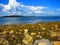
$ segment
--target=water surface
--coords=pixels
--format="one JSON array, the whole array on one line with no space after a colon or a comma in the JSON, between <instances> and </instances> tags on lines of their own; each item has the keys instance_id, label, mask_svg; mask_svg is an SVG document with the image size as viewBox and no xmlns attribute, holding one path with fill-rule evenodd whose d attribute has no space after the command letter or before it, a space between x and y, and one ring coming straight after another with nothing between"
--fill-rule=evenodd
<instances>
[{"instance_id":1,"label":"water surface","mask_svg":"<svg viewBox=\"0 0 60 45\"><path fill-rule=\"evenodd\" d=\"M0 25L3 24L30 24L40 22L60 22L60 17L58 16L41 16L37 17L4 17L0 18Z\"/></svg>"}]
</instances>

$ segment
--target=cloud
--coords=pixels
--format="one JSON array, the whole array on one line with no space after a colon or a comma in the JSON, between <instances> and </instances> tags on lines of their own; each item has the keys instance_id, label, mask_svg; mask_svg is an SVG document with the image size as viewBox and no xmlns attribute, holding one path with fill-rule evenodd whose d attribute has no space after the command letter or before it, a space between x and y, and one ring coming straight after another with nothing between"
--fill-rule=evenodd
<instances>
[{"instance_id":1,"label":"cloud","mask_svg":"<svg viewBox=\"0 0 60 45\"><path fill-rule=\"evenodd\" d=\"M60 11L60 8L58 8L57 11Z\"/></svg>"},{"instance_id":2,"label":"cloud","mask_svg":"<svg viewBox=\"0 0 60 45\"><path fill-rule=\"evenodd\" d=\"M45 10L49 8L48 7L42 6L30 6L24 5L20 3L15 0L9 0L9 3L6 5L0 4L0 9L1 9L0 13L1 11L0 15L17 15L30 16L42 16L43 15L44 17L44 14L49 14L53 15L57 13L49 11Z\"/></svg>"},{"instance_id":3,"label":"cloud","mask_svg":"<svg viewBox=\"0 0 60 45\"><path fill-rule=\"evenodd\" d=\"M4 5L2 4L0 4L0 9L1 11L4 7Z\"/></svg>"},{"instance_id":4,"label":"cloud","mask_svg":"<svg viewBox=\"0 0 60 45\"><path fill-rule=\"evenodd\" d=\"M9 0L9 1L8 5L4 5L4 9L2 10L10 10L11 8L16 9L16 6L17 8L20 4L17 2L15 1L17 0Z\"/></svg>"}]
</instances>

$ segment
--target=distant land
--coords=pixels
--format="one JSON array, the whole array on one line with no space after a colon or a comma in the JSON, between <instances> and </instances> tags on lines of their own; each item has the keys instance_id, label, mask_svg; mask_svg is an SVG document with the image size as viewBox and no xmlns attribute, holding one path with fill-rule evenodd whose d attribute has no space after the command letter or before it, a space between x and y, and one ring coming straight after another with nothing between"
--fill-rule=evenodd
<instances>
[{"instance_id":1,"label":"distant land","mask_svg":"<svg viewBox=\"0 0 60 45\"><path fill-rule=\"evenodd\" d=\"M49 18L53 17L54 18L58 18L56 17L60 18L60 16L27 16L17 15L10 15L8 16L0 16L0 18L11 17L38 17L42 18L40 17L44 18L48 18L49 17Z\"/></svg>"},{"instance_id":2,"label":"distant land","mask_svg":"<svg viewBox=\"0 0 60 45\"><path fill-rule=\"evenodd\" d=\"M35 16L27 16L15 15L12 15L8 16L0 16L0 18L11 17L37 17Z\"/></svg>"}]
</instances>

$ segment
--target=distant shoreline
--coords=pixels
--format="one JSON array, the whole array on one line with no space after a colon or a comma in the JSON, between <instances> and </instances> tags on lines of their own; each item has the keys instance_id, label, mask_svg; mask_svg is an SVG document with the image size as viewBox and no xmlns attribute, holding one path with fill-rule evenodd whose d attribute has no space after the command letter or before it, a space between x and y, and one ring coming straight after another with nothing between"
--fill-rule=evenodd
<instances>
[{"instance_id":1,"label":"distant shoreline","mask_svg":"<svg viewBox=\"0 0 60 45\"><path fill-rule=\"evenodd\" d=\"M38 17L32 16L2 16L4 17L0 17L0 25L5 24L33 24L43 22L60 22L60 17L58 16L42 16Z\"/></svg>"}]
</instances>

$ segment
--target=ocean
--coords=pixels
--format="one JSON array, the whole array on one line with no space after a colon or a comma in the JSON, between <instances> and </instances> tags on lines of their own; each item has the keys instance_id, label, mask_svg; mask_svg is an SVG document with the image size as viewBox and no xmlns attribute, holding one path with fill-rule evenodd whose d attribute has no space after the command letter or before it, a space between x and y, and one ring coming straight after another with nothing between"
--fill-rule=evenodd
<instances>
[{"instance_id":1,"label":"ocean","mask_svg":"<svg viewBox=\"0 0 60 45\"><path fill-rule=\"evenodd\" d=\"M25 16L27 17L1 17L0 20L0 25L7 24L32 24L40 22L60 22L60 16L43 16L35 17L31 16L33 17Z\"/></svg>"}]
</instances>

